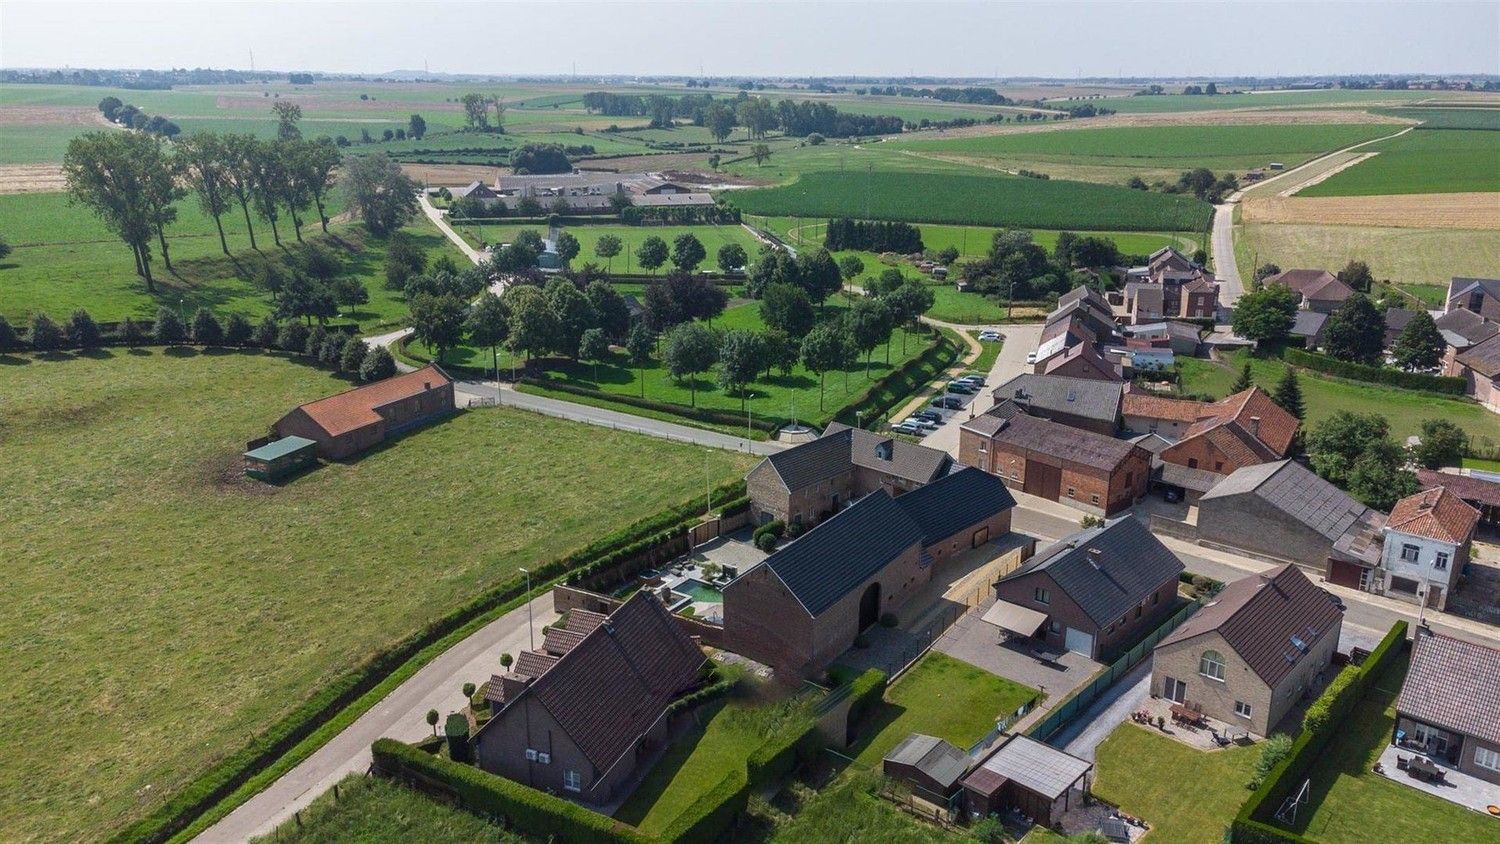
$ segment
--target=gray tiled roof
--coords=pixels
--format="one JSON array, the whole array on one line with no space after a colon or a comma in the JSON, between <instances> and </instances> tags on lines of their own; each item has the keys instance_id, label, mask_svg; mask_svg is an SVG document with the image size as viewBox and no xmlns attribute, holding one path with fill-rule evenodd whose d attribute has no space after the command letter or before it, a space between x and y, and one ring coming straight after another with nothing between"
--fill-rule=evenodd
<instances>
[{"instance_id":1,"label":"gray tiled roof","mask_svg":"<svg viewBox=\"0 0 1500 844\"><path fill-rule=\"evenodd\" d=\"M1117 439L1074 427L1033 417L1022 413L1008 420L1001 420L998 430L990 436L997 443L1012 446L1103 471L1112 472L1134 452L1139 448L1126 440Z\"/></svg>"},{"instance_id":2,"label":"gray tiled roof","mask_svg":"<svg viewBox=\"0 0 1500 844\"><path fill-rule=\"evenodd\" d=\"M1415 639L1408 672L1396 706L1398 712L1434 725L1493 743L1500 743L1500 650L1449 636L1419 631Z\"/></svg>"},{"instance_id":3,"label":"gray tiled roof","mask_svg":"<svg viewBox=\"0 0 1500 844\"><path fill-rule=\"evenodd\" d=\"M930 484L897 497L895 501L921 529L923 545L930 545L1015 506L1015 499L999 477L972 467L965 467Z\"/></svg>"},{"instance_id":4,"label":"gray tiled roof","mask_svg":"<svg viewBox=\"0 0 1500 844\"><path fill-rule=\"evenodd\" d=\"M1464 309L1454 309L1435 319L1436 326L1450 344L1459 347L1465 347L1474 345L1500 333L1500 325L1488 321L1478 314Z\"/></svg>"},{"instance_id":5,"label":"gray tiled roof","mask_svg":"<svg viewBox=\"0 0 1500 844\"><path fill-rule=\"evenodd\" d=\"M768 456L764 461L771 465L780 477L788 490L797 490L835 476L851 468L850 453L850 436L845 435L826 435L814 440Z\"/></svg>"},{"instance_id":6,"label":"gray tiled roof","mask_svg":"<svg viewBox=\"0 0 1500 844\"><path fill-rule=\"evenodd\" d=\"M1047 411L1112 422L1119 417L1122 387L1118 382L1062 376L1023 373L998 386L993 392L996 400L1013 399L1030 408L1036 415L1045 415Z\"/></svg>"},{"instance_id":7,"label":"gray tiled roof","mask_svg":"<svg viewBox=\"0 0 1500 844\"><path fill-rule=\"evenodd\" d=\"M1335 541L1364 517L1369 509L1332 484L1292 460L1283 460L1241 468L1233 472L1203 496L1203 501L1245 494L1254 494L1331 541Z\"/></svg>"},{"instance_id":8,"label":"gray tiled roof","mask_svg":"<svg viewBox=\"0 0 1500 844\"><path fill-rule=\"evenodd\" d=\"M1449 286L1448 301L1466 294L1477 287L1490 297L1500 299L1500 279L1496 279L1465 277L1451 277Z\"/></svg>"},{"instance_id":9,"label":"gray tiled roof","mask_svg":"<svg viewBox=\"0 0 1500 844\"><path fill-rule=\"evenodd\" d=\"M885 490L877 490L820 524L763 561L778 577L813 617L822 613L898 556L922 540L922 529Z\"/></svg>"},{"instance_id":10,"label":"gray tiled roof","mask_svg":"<svg viewBox=\"0 0 1500 844\"><path fill-rule=\"evenodd\" d=\"M1101 526L1079 531L1040 552L1019 569L1000 580L1018 579L1039 571L1046 571L1057 584L1097 625L1105 626L1121 618L1164 581L1177 576L1184 568L1182 562L1136 518L1125 516Z\"/></svg>"},{"instance_id":11,"label":"gray tiled roof","mask_svg":"<svg viewBox=\"0 0 1500 844\"><path fill-rule=\"evenodd\" d=\"M945 787L951 787L967 770L970 759L964 751L936 737L914 733L904 739L884 757L884 761L914 767Z\"/></svg>"},{"instance_id":12,"label":"gray tiled roof","mask_svg":"<svg viewBox=\"0 0 1500 844\"><path fill-rule=\"evenodd\" d=\"M1300 309L1296 312L1293 325L1289 333L1294 336L1313 338L1319 337L1328 317L1327 314L1310 310Z\"/></svg>"},{"instance_id":13,"label":"gray tiled roof","mask_svg":"<svg viewBox=\"0 0 1500 844\"><path fill-rule=\"evenodd\" d=\"M836 476L854 466L859 466L922 484L929 483L946 473L951 463L951 458L946 452L837 423L830 423L822 436L817 439L767 457L764 461L773 467L789 491L800 489ZM889 458L881 457L882 445L888 448Z\"/></svg>"},{"instance_id":14,"label":"gray tiled roof","mask_svg":"<svg viewBox=\"0 0 1500 844\"><path fill-rule=\"evenodd\" d=\"M1457 362L1487 377L1493 377L1500 374L1500 334L1481 342L1456 356Z\"/></svg>"}]
</instances>

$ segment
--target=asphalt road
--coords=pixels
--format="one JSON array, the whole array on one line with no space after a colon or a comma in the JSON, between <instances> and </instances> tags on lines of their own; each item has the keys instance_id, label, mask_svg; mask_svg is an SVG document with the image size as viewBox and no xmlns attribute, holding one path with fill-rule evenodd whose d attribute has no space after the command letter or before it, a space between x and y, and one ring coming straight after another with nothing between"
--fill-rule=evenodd
<instances>
[{"instance_id":1,"label":"asphalt road","mask_svg":"<svg viewBox=\"0 0 1500 844\"><path fill-rule=\"evenodd\" d=\"M963 421L983 413L993 406L993 389L1030 368L1025 363L1026 355L1035 350L1042 328L1041 324L993 326L1001 331L1004 341L999 355L986 376L986 387L972 397L963 410L943 411L948 420L936 430L925 436L922 441L923 445L945 451L958 457L959 429Z\"/></svg>"},{"instance_id":2,"label":"asphalt road","mask_svg":"<svg viewBox=\"0 0 1500 844\"><path fill-rule=\"evenodd\" d=\"M1237 204L1232 199L1215 207L1212 236L1212 252L1214 263L1214 276L1220 280L1220 302L1222 306L1232 308L1245 291L1244 283L1237 265L1234 249L1233 215Z\"/></svg>"}]
</instances>

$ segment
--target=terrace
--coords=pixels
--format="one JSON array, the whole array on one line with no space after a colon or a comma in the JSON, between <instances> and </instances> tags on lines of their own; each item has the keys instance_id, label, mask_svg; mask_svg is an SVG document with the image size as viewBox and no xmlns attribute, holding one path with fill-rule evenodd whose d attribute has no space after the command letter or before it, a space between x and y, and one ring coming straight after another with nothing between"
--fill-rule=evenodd
<instances>
[{"instance_id":1,"label":"terrace","mask_svg":"<svg viewBox=\"0 0 1500 844\"><path fill-rule=\"evenodd\" d=\"M713 624L723 624L723 599L722 588L739 574L767 556L748 542L748 531L741 531L742 536L723 536L695 548L692 553L659 569L644 571L616 597L644 588L658 596L670 612L688 614Z\"/></svg>"},{"instance_id":2,"label":"terrace","mask_svg":"<svg viewBox=\"0 0 1500 844\"><path fill-rule=\"evenodd\" d=\"M1420 757L1434 763L1443 776L1441 780L1411 775L1410 763L1414 756L1410 751L1404 751L1395 744L1386 745L1374 767L1374 772L1388 779L1484 814L1500 815L1500 784L1491 783L1460 772L1441 757L1431 756Z\"/></svg>"}]
</instances>

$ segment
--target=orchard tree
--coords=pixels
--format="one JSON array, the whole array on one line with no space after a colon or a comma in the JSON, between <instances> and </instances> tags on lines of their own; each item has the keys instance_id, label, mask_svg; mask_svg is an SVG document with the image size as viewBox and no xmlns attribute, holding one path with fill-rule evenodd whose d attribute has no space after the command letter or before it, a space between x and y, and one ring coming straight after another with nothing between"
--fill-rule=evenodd
<instances>
[{"instance_id":1,"label":"orchard tree","mask_svg":"<svg viewBox=\"0 0 1500 844\"><path fill-rule=\"evenodd\" d=\"M1298 305L1295 293L1284 286L1276 285L1243 295L1237 302L1232 319L1232 329L1236 335L1266 345L1278 343L1284 340L1293 326Z\"/></svg>"},{"instance_id":2,"label":"orchard tree","mask_svg":"<svg viewBox=\"0 0 1500 844\"><path fill-rule=\"evenodd\" d=\"M845 365L847 358L847 349L850 344L842 326L833 320L816 325L801 341L801 360L804 367L818 376L820 392L820 412L824 409L826 373Z\"/></svg>"},{"instance_id":3,"label":"orchard tree","mask_svg":"<svg viewBox=\"0 0 1500 844\"><path fill-rule=\"evenodd\" d=\"M599 390L598 366L599 362L609 357L609 343L604 331L598 328L589 328L582 333L578 348L578 359L593 363L595 388Z\"/></svg>"},{"instance_id":4,"label":"orchard tree","mask_svg":"<svg viewBox=\"0 0 1500 844\"><path fill-rule=\"evenodd\" d=\"M1446 347L1446 342L1436 327L1433 318L1426 310L1418 309L1396 338L1392 353L1396 365L1408 370L1428 369L1436 367L1441 363Z\"/></svg>"},{"instance_id":5,"label":"orchard tree","mask_svg":"<svg viewBox=\"0 0 1500 844\"><path fill-rule=\"evenodd\" d=\"M738 329L729 331L724 334L719 352L718 385L727 393L739 392L742 402L741 411L745 410L747 400L748 386L765 367L767 356L764 341L761 335L749 330Z\"/></svg>"},{"instance_id":6,"label":"orchard tree","mask_svg":"<svg viewBox=\"0 0 1500 844\"><path fill-rule=\"evenodd\" d=\"M632 364L637 367L642 399L644 397L644 366L651 361L656 342L656 336L642 322L638 322L630 329L626 342L626 350Z\"/></svg>"},{"instance_id":7,"label":"orchard tree","mask_svg":"<svg viewBox=\"0 0 1500 844\"><path fill-rule=\"evenodd\" d=\"M1364 293L1355 293L1343 302L1328 319L1324 335L1324 349L1330 356L1347 361L1369 365L1378 365L1381 360L1384 342L1384 317Z\"/></svg>"},{"instance_id":8,"label":"orchard tree","mask_svg":"<svg viewBox=\"0 0 1500 844\"><path fill-rule=\"evenodd\" d=\"M736 243L727 243L719 248L716 258L719 268L726 276L742 269L748 262L748 257L743 247Z\"/></svg>"},{"instance_id":9,"label":"orchard tree","mask_svg":"<svg viewBox=\"0 0 1500 844\"><path fill-rule=\"evenodd\" d=\"M621 253L623 245L620 238L611 234L600 235L595 243L594 252L597 257L605 259L607 263L606 272L612 272L612 259Z\"/></svg>"},{"instance_id":10,"label":"orchard tree","mask_svg":"<svg viewBox=\"0 0 1500 844\"><path fill-rule=\"evenodd\" d=\"M661 237L653 235L645 238L637 249L636 258L639 265L653 274L668 260L669 252L667 244Z\"/></svg>"},{"instance_id":11,"label":"orchard tree","mask_svg":"<svg viewBox=\"0 0 1500 844\"><path fill-rule=\"evenodd\" d=\"M684 232L676 237L673 243L671 259L674 266L683 271L691 272L706 258L706 250L700 240L690 232Z\"/></svg>"},{"instance_id":12,"label":"orchard tree","mask_svg":"<svg viewBox=\"0 0 1500 844\"><path fill-rule=\"evenodd\" d=\"M719 348L717 333L700 322L687 322L675 328L667 335L664 352L664 362L672 379L679 381L687 377L690 387L690 405L696 408L696 379L692 376L709 370L717 360Z\"/></svg>"}]
</instances>

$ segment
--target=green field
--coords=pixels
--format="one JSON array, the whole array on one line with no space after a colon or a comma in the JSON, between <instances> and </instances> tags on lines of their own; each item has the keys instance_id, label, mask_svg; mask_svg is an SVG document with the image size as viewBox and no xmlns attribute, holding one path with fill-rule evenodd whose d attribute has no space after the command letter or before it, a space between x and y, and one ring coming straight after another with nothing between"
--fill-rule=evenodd
<instances>
[{"instance_id":1,"label":"green field","mask_svg":"<svg viewBox=\"0 0 1500 844\"><path fill-rule=\"evenodd\" d=\"M251 250L239 209L223 219L233 258L223 256L214 224L191 199L178 203L179 220L167 228L175 272L166 270L153 240L153 273L158 288L153 295L135 272L129 249L84 208L68 204L64 194L0 195L0 225L15 251L0 263L0 315L19 324L41 311L60 321L80 306L102 321L151 317L163 306L190 312L203 305L222 317L234 312L255 319L271 311L270 294L255 283L255 270L266 258L288 254L297 244L288 222L280 224L285 251L273 245L269 224L254 220L259 253ZM347 308L340 316L370 328L398 323L406 317L406 305L398 292L384 289L385 241L369 236L361 225L341 222L330 227L345 257L346 273L362 279L371 297L368 304ZM405 229L433 257L446 253L462 264L465 256L421 215ZM315 221L304 225L304 237L322 236ZM330 217L341 207L330 207Z\"/></svg>"},{"instance_id":2,"label":"green field","mask_svg":"<svg viewBox=\"0 0 1500 844\"><path fill-rule=\"evenodd\" d=\"M1242 269L1272 261L1283 268L1328 268L1335 271L1350 260L1366 261L1377 279L1388 279L1402 286L1415 285L1437 285L1445 289L1451 277L1485 277L1500 266L1500 230L1426 229L1335 225L1254 223L1237 225L1235 243L1237 262ZM1431 305L1441 309L1441 299Z\"/></svg>"},{"instance_id":3,"label":"green field","mask_svg":"<svg viewBox=\"0 0 1500 844\"><path fill-rule=\"evenodd\" d=\"M1379 153L1321 182L1299 191L1297 195L1305 197L1484 192L1500 191L1500 132L1461 129L1447 130L1418 129L1392 139L1373 144L1360 150Z\"/></svg>"},{"instance_id":4,"label":"green field","mask_svg":"<svg viewBox=\"0 0 1500 844\"><path fill-rule=\"evenodd\" d=\"M1421 121L1423 129L1467 129L1500 130L1500 103L1493 107L1483 108L1430 107L1392 108L1371 110L1378 113Z\"/></svg>"},{"instance_id":5,"label":"green field","mask_svg":"<svg viewBox=\"0 0 1500 844\"><path fill-rule=\"evenodd\" d=\"M1434 92L1418 91L1347 90L1281 90L1212 96L1172 94L1153 96L1112 97L1091 101L1124 114L1199 111L1234 109L1276 109L1308 107L1399 105L1432 98ZM1483 95L1475 95L1474 100L1483 101Z\"/></svg>"},{"instance_id":6,"label":"green field","mask_svg":"<svg viewBox=\"0 0 1500 844\"><path fill-rule=\"evenodd\" d=\"M1495 840L1497 820L1373 773L1372 767L1390 741L1395 726L1395 701L1406 674L1407 658L1394 661L1370 689L1367 698L1359 702L1317 762L1312 765L1309 803L1299 814L1295 830L1322 844L1365 844L1377 828L1385 841L1472 841Z\"/></svg>"},{"instance_id":7,"label":"green field","mask_svg":"<svg viewBox=\"0 0 1500 844\"><path fill-rule=\"evenodd\" d=\"M837 216L1004 227L1084 230L1205 231L1212 216L1212 205L1192 197L1131 190L1123 187L1057 180L930 173L875 172L813 172L802 176L793 184L764 189L726 192L721 197L748 213L775 216Z\"/></svg>"},{"instance_id":8,"label":"green field","mask_svg":"<svg viewBox=\"0 0 1500 844\"><path fill-rule=\"evenodd\" d=\"M1383 415L1389 420L1391 435L1399 442L1419 432L1422 420L1432 418L1446 418L1460 426L1473 437L1500 443L1500 417L1485 410L1477 403L1366 383L1339 380L1300 370L1299 379L1304 398L1307 417L1304 424L1313 425L1340 410ZM1201 359L1181 359L1183 388L1188 393L1222 396L1227 394L1245 360L1251 361L1254 383L1267 391L1274 390L1286 367L1280 360L1253 357L1242 351L1230 356L1228 366Z\"/></svg>"},{"instance_id":9,"label":"green field","mask_svg":"<svg viewBox=\"0 0 1500 844\"><path fill-rule=\"evenodd\" d=\"M577 267L588 261L615 271L630 273L645 272L636 265L634 252L646 238L654 236L664 239L670 247L677 236L686 233L694 234L704 246L707 256L699 269L717 273L717 253L720 247L729 243L739 244L753 260L761 245L751 233L738 224L708 225L644 225L584 224L562 226L564 230L579 238L581 250L573 265ZM494 244L509 243L522 229L530 229L545 237L547 233L546 225L502 223L473 223L457 222L452 226L472 244ZM622 251L611 262L595 255L597 240L606 235L613 235L622 241ZM671 267L670 263L656 272L662 273Z\"/></svg>"},{"instance_id":10,"label":"green field","mask_svg":"<svg viewBox=\"0 0 1500 844\"><path fill-rule=\"evenodd\" d=\"M1217 173L1240 172L1276 161L1293 167L1319 154L1392 133L1397 128L1378 124L1296 125L1169 126L1108 128L1007 134L946 139L900 139L890 143L918 154L945 156L982 165L1039 170L1057 178L1075 178L1119 185L1135 174L1149 181L1160 179L1174 180L1180 172L1203 166Z\"/></svg>"},{"instance_id":11,"label":"green field","mask_svg":"<svg viewBox=\"0 0 1500 844\"><path fill-rule=\"evenodd\" d=\"M351 775L299 813L296 819L287 821L272 834L253 840L261 844L405 844L409 842L464 842L468 844L523 844L526 839L508 832L461 808L446 805L428 796L384 778L358 775Z\"/></svg>"},{"instance_id":12,"label":"green field","mask_svg":"<svg viewBox=\"0 0 1500 844\"><path fill-rule=\"evenodd\" d=\"M950 246L959 250L961 256L976 257L988 255L996 228L984 226L949 225L923 222L917 225L927 249L941 250ZM1173 235L1161 232L1113 231L1076 231L1075 234L1110 238L1124 254L1147 256L1163 246L1174 245L1189 252L1197 248L1198 240L1186 234ZM745 222L769 230L797 248L822 246L827 219L783 216L752 216ZM1059 230L1030 229L1034 241L1050 252L1055 246ZM859 254L863 260L868 253L847 253Z\"/></svg>"},{"instance_id":13,"label":"green field","mask_svg":"<svg viewBox=\"0 0 1500 844\"><path fill-rule=\"evenodd\" d=\"M0 420L0 486L14 492L0 529L0 558L8 561L0 598L9 609L0 620L0 695L9 734L38 739L14 742L0 777L0 840L90 841L151 810L213 763L295 708L324 683L480 591L639 518L658 512L748 468L748 457L555 420L507 409L471 410L348 463L326 465L277 488L244 481L235 472L240 451L288 408L349 386L312 366L256 353L203 353L188 349L103 350L88 357L0 358L7 410Z\"/></svg>"},{"instance_id":14,"label":"green field","mask_svg":"<svg viewBox=\"0 0 1500 844\"><path fill-rule=\"evenodd\" d=\"M1128 723L1118 727L1097 747L1094 793L1128 813L1145 819L1151 826L1148 840L1154 844L1206 844L1221 841L1229 824L1249 794L1245 786L1251 777L1259 747L1239 747L1207 752L1196 749L1144 727Z\"/></svg>"}]
</instances>

